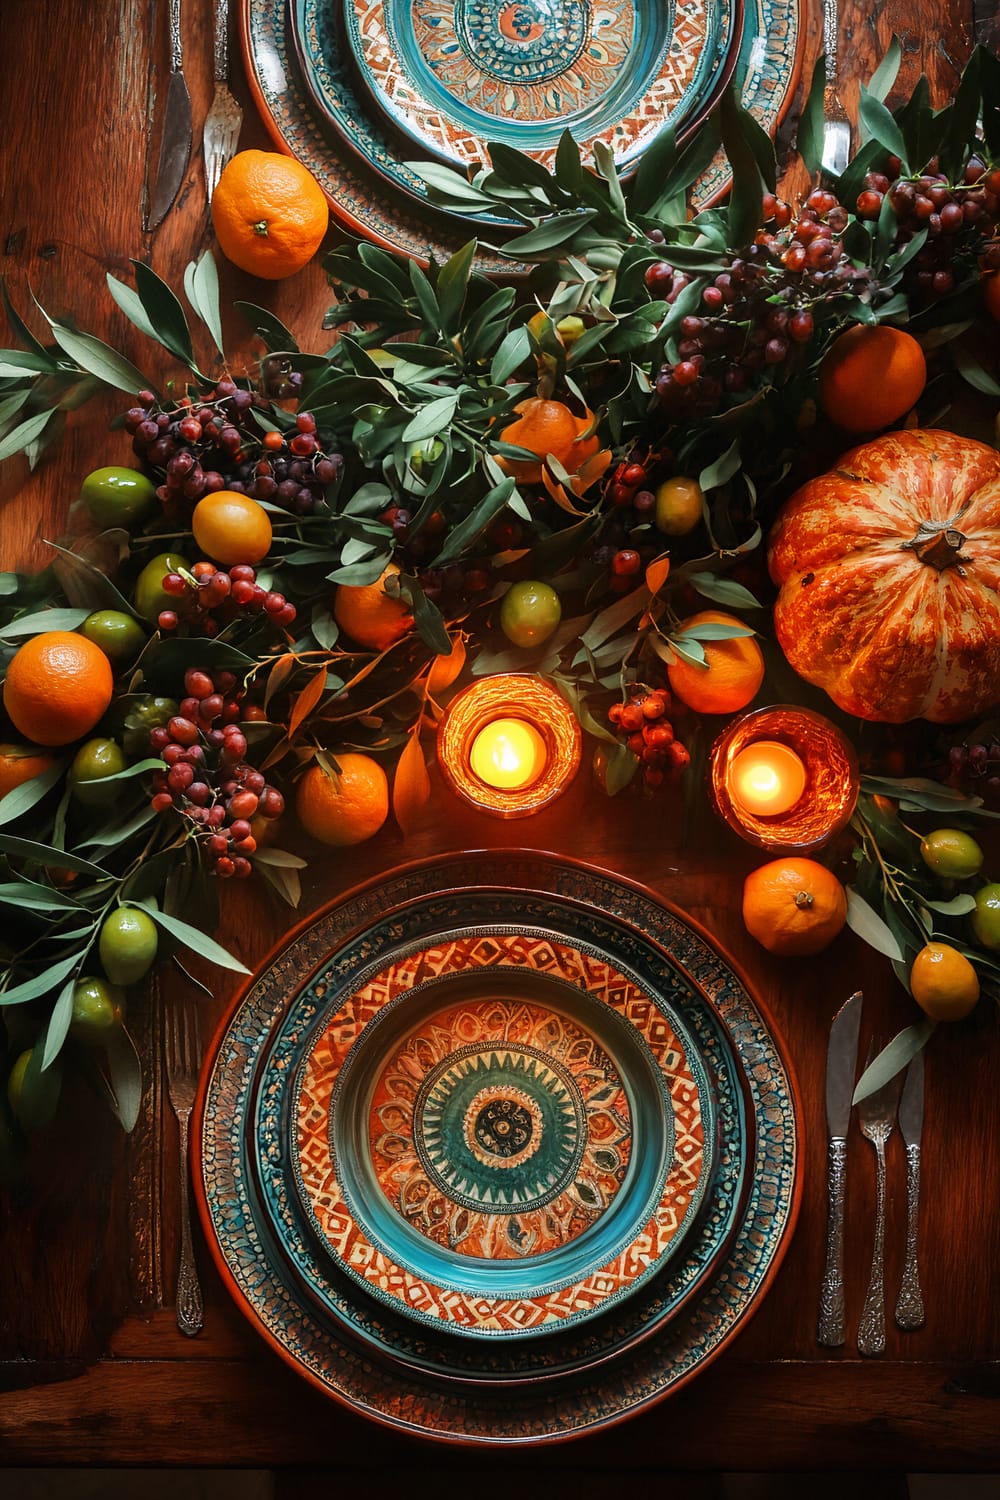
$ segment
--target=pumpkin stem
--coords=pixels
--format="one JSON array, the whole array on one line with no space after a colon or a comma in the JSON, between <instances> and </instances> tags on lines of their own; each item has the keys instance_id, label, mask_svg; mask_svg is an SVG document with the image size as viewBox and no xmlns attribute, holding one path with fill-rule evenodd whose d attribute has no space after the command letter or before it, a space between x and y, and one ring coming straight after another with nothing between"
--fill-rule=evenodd
<instances>
[{"instance_id":1,"label":"pumpkin stem","mask_svg":"<svg viewBox=\"0 0 1000 1500\"><path fill-rule=\"evenodd\" d=\"M948 522L938 522L922 521L914 538L910 542L903 544L906 549L914 551L920 561L941 570L958 564L960 551L967 538L958 528Z\"/></svg>"},{"instance_id":2,"label":"pumpkin stem","mask_svg":"<svg viewBox=\"0 0 1000 1500\"><path fill-rule=\"evenodd\" d=\"M807 909L813 905L814 898L811 892L803 889L798 891L794 898L794 903L798 909Z\"/></svg>"}]
</instances>

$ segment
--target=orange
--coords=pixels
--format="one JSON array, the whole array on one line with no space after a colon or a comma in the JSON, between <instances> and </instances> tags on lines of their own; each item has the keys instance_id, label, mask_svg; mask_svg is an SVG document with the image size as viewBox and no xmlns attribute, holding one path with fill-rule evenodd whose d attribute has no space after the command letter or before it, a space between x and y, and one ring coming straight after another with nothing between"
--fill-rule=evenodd
<instances>
[{"instance_id":1,"label":"orange","mask_svg":"<svg viewBox=\"0 0 1000 1500\"><path fill-rule=\"evenodd\" d=\"M927 379L926 362L919 343L904 331L882 325L859 325L838 336L819 366L818 393L821 407L830 420L848 432L864 433L877 431L902 418L922 395Z\"/></svg>"},{"instance_id":2,"label":"orange","mask_svg":"<svg viewBox=\"0 0 1000 1500\"><path fill-rule=\"evenodd\" d=\"M542 483L542 461L552 454L569 474L576 473L585 460L598 452L600 444L596 435L581 441L576 441L592 420L592 412L578 417L562 402L533 396L518 404L514 409L519 414L518 419L507 426L500 434L502 441L524 448L538 455L539 463L499 457L498 462L505 473L525 483L533 484Z\"/></svg>"},{"instance_id":3,"label":"orange","mask_svg":"<svg viewBox=\"0 0 1000 1500\"><path fill-rule=\"evenodd\" d=\"M338 585L334 601L334 617L338 625L358 645L379 651L385 650L409 632L413 625L413 617L405 600L385 592L385 579L399 575L399 566L390 562L378 579L369 585Z\"/></svg>"},{"instance_id":4,"label":"orange","mask_svg":"<svg viewBox=\"0 0 1000 1500\"><path fill-rule=\"evenodd\" d=\"M207 495L195 506L191 519L191 527L196 541L206 556L227 566L258 563L268 554L272 540L272 526L267 513L259 503L246 495L235 491L219 490Z\"/></svg>"},{"instance_id":5,"label":"orange","mask_svg":"<svg viewBox=\"0 0 1000 1500\"><path fill-rule=\"evenodd\" d=\"M915 957L910 972L910 988L914 999L930 1018L940 1021L958 1020L967 1015L979 1000L980 986L976 971L969 959L954 947L946 943L932 942L924 946Z\"/></svg>"},{"instance_id":6,"label":"orange","mask_svg":"<svg viewBox=\"0 0 1000 1500\"><path fill-rule=\"evenodd\" d=\"M700 642L705 654L705 665L693 664L679 658L666 668L671 689L681 701L696 712L714 714L732 713L746 706L757 693L764 676L764 660L759 644L754 636L739 636L715 641ZM708 610L687 618L677 634L682 643L684 635L700 625L711 623L743 627L743 621L723 612Z\"/></svg>"},{"instance_id":7,"label":"orange","mask_svg":"<svg viewBox=\"0 0 1000 1500\"><path fill-rule=\"evenodd\" d=\"M5 796L16 787L48 770L53 763L53 757L42 752L35 747L4 743L0 747L0 798Z\"/></svg>"},{"instance_id":8,"label":"orange","mask_svg":"<svg viewBox=\"0 0 1000 1500\"><path fill-rule=\"evenodd\" d=\"M824 866L808 858L787 857L772 861L751 872L744 883L743 918L748 932L770 952L781 955L813 955L825 949L844 927L847 913L846 894L840 881Z\"/></svg>"},{"instance_id":9,"label":"orange","mask_svg":"<svg viewBox=\"0 0 1000 1500\"><path fill-rule=\"evenodd\" d=\"M459 631L452 638L452 645L449 653L436 656L430 667L427 680L428 692L433 696L447 689L456 679L464 667L467 656L464 637Z\"/></svg>"},{"instance_id":10,"label":"orange","mask_svg":"<svg viewBox=\"0 0 1000 1500\"><path fill-rule=\"evenodd\" d=\"M299 161L282 154L248 149L235 155L224 169L212 199L211 212L218 243L226 257L238 267L266 280L280 280L293 274L306 265L320 247L328 225L328 203L317 181Z\"/></svg>"},{"instance_id":11,"label":"orange","mask_svg":"<svg viewBox=\"0 0 1000 1500\"><path fill-rule=\"evenodd\" d=\"M9 663L3 689L3 704L17 731L42 746L62 746L81 738L97 724L111 703L114 676L106 653L84 636L66 631L49 631L31 638L22 645Z\"/></svg>"},{"instance_id":12,"label":"orange","mask_svg":"<svg viewBox=\"0 0 1000 1500\"><path fill-rule=\"evenodd\" d=\"M338 847L354 845L371 837L382 827L388 815L389 797L387 776L381 765L367 754L346 751L335 758L341 774L331 777L320 764L313 765L299 781L296 797L296 811L303 828L320 842Z\"/></svg>"},{"instance_id":13,"label":"orange","mask_svg":"<svg viewBox=\"0 0 1000 1500\"><path fill-rule=\"evenodd\" d=\"M1000 321L1000 273L994 272L984 276L981 281L983 298L986 309L994 320Z\"/></svg>"}]
</instances>

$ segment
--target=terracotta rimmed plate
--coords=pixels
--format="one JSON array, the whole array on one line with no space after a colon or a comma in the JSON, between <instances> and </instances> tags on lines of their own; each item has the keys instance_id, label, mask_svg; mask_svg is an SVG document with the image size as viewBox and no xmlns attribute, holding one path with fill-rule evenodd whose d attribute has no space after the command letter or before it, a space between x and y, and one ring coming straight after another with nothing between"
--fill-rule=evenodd
<instances>
[{"instance_id":1,"label":"terracotta rimmed plate","mask_svg":"<svg viewBox=\"0 0 1000 1500\"><path fill-rule=\"evenodd\" d=\"M327 107L336 94L338 117L352 120L352 146L318 105L306 84L297 57L297 33L283 0L242 0L240 15L244 57L250 87L265 124L279 148L301 160L321 184L335 218L348 231L426 263L429 255L444 260L466 243L478 220L446 214L430 207L423 182L406 163L408 155L396 131L369 109L345 59L342 74L323 81ZM748 0L734 74L744 104L768 133L774 134L797 82L803 32L798 0ZM731 174L721 154L701 176L692 194L696 207L707 206L727 190ZM481 247L478 268L489 274L512 276L519 267Z\"/></svg>"},{"instance_id":2,"label":"terracotta rimmed plate","mask_svg":"<svg viewBox=\"0 0 1000 1500\"><path fill-rule=\"evenodd\" d=\"M500 140L552 168L560 135L569 128L588 156L596 140L604 143L623 171L632 170L667 123L681 134L702 119L731 75L741 34L741 0L681 0L675 7L655 0L619 0L596 7L590 0L341 0L341 28L335 28L327 0L296 0L296 25L307 43L302 49L304 78L320 108L336 113L337 99L328 102L326 81L339 72L344 37L372 105L422 150L459 168L489 161L488 143Z\"/></svg>"},{"instance_id":3,"label":"terracotta rimmed plate","mask_svg":"<svg viewBox=\"0 0 1000 1500\"><path fill-rule=\"evenodd\" d=\"M721 1349L758 1303L780 1259L796 1215L799 1197L793 1084L780 1049L744 982L701 933L651 895L603 873L541 855L473 855L430 861L366 887L302 929L289 947L262 971L224 1023L200 1090L196 1139L205 1233L235 1298L265 1337L297 1370L329 1394L389 1425L441 1438L484 1444L556 1440L615 1421L678 1388ZM646 1341L598 1367L569 1368L560 1378L524 1386L479 1383L468 1397L458 1380L444 1381L372 1357L372 1348L351 1337L292 1279L275 1247L274 1230L247 1185L243 1151L248 1093L252 1095L262 1024L266 1035L282 1014L281 979L300 983L303 963L313 972L349 940L359 939L389 904L407 906L441 889L455 891L457 900L484 885L494 889L551 890L552 898L600 912L682 974L690 974L710 999L715 1021L726 1033L758 1130L749 1164L749 1193L724 1254L688 1305ZM278 1135L272 1150L287 1149ZM506 1349L502 1340L489 1353Z\"/></svg>"}]
</instances>

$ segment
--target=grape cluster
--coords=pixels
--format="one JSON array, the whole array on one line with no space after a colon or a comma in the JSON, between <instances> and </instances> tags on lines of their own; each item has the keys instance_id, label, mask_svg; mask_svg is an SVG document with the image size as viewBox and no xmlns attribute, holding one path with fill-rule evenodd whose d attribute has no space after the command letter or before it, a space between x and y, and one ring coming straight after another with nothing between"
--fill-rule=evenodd
<instances>
[{"instance_id":1,"label":"grape cluster","mask_svg":"<svg viewBox=\"0 0 1000 1500\"><path fill-rule=\"evenodd\" d=\"M672 707L670 692L664 688L650 689L643 685L636 685L631 688L626 702L612 704L608 711L608 719L623 739L628 748L640 760L644 785L651 790L660 787L668 775L675 780L691 760L687 749L676 737L672 725L666 716Z\"/></svg>"},{"instance_id":2,"label":"grape cluster","mask_svg":"<svg viewBox=\"0 0 1000 1500\"><path fill-rule=\"evenodd\" d=\"M185 693L176 716L149 732L150 746L163 760L166 769L153 772L152 806L157 813L175 809L189 822L199 841L211 872L220 877L246 878L251 872L251 858L257 847L250 822L256 815L272 821L284 811L283 794L267 783L264 774L246 762L247 740L240 723L250 717L250 709L243 704L244 693L232 672L191 669L184 676Z\"/></svg>"},{"instance_id":3,"label":"grape cluster","mask_svg":"<svg viewBox=\"0 0 1000 1500\"><path fill-rule=\"evenodd\" d=\"M987 237L995 234L1000 213L1000 169L988 169L980 158L971 156L964 170L962 181L952 185L933 158L925 172L914 178L901 178L899 158L890 156L883 172L869 172L856 206L859 218L878 219L886 194L897 221L896 245L906 244L920 229L926 229L927 239L906 271L903 285L925 303L949 295L956 287L956 256L963 250L977 252ZM1000 267L1000 245L987 246L986 264L991 270Z\"/></svg>"},{"instance_id":4,"label":"grape cluster","mask_svg":"<svg viewBox=\"0 0 1000 1500\"><path fill-rule=\"evenodd\" d=\"M262 430L252 414L258 409L272 419L275 411L266 397L223 377L202 402L185 397L174 407L161 409L152 391L139 392L135 405L125 413L125 427L132 435L133 451L158 482L157 493L168 519L182 520L205 495L225 488L278 505L296 515L311 514L342 468L342 455L326 451L313 414L301 411L289 431Z\"/></svg>"},{"instance_id":5,"label":"grape cluster","mask_svg":"<svg viewBox=\"0 0 1000 1500\"><path fill-rule=\"evenodd\" d=\"M982 796L984 800L992 804L1000 803L1000 741L992 734L984 734L982 738L952 745L948 752L947 766L944 770L943 780L949 785L972 795Z\"/></svg>"},{"instance_id":6,"label":"grape cluster","mask_svg":"<svg viewBox=\"0 0 1000 1500\"><path fill-rule=\"evenodd\" d=\"M255 569L247 564L238 564L226 569L204 559L193 565L190 575L194 583L180 573L168 573L163 577L162 588L164 593L178 600L178 609L164 609L157 616L158 629L168 634L177 631L182 621L192 633L211 638L237 618L264 615L276 626L287 628L296 620L296 607L282 593L266 589L258 583Z\"/></svg>"}]
</instances>

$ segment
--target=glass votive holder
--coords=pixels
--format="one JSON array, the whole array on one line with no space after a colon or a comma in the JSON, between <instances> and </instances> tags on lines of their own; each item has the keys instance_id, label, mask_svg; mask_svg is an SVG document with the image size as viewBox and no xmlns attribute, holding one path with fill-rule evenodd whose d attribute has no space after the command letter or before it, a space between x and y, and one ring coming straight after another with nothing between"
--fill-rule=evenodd
<instances>
[{"instance_id":1,"label":"glass votive holder","mask_svg":"<svg viewBox=\"0 0 1000 1500\"><path fill-rule=\"evenodd\" d=\"M539 811L563 792L579 768L582 736L577 718L558 692L535 675L511 673L479 678L458 694L450 704L437 734L438 762L449 788L472 806L502 818L523 817Z\"/></svg>"},{"instance_id":2,"label":"glass votive holder","mask_svg":"<svg viewBox=\"0 0 1000 1500\"><path fill-rule=\"evenodd\" d=\"M859 768L853 745L834 723L813 711L787 704L752 711L733 722L712 745L709 764L709 791L718 814L745 840L767 850L804 852L822 848L848 823L856 804L859 788ZM779 787L774 800L781 810L767 811L769 761L779 784L801 790L789 807ZM754 762L762 762L766 773L755 783L747 780L746 769L754 770ZM759 746L758 755L746 756L745 752ZM801 763L803 778L793 762Z\"/></svg>"}]
</instances>

